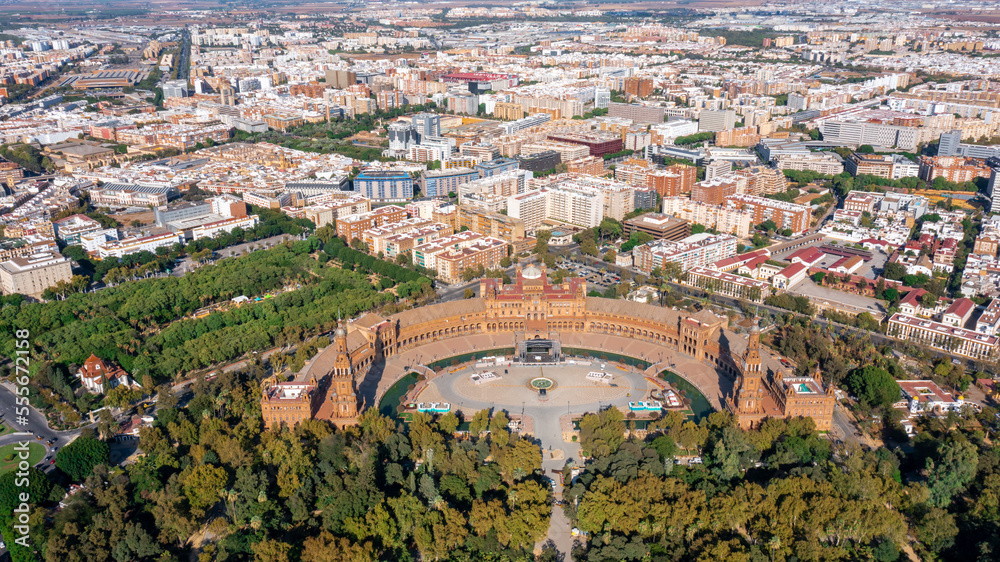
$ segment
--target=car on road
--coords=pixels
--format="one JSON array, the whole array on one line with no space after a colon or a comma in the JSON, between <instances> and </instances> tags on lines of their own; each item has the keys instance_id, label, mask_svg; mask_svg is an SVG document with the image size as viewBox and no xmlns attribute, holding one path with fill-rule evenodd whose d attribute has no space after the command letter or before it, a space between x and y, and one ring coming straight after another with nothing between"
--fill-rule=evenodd
<instances>
[{"instance_id":1,"label":"car on road","mask_svg":"<svg viewBox=\"0 0 1000 562\"><path fill-rule=\"evenodd\" d=\"M36 433L36 439L40 441L44 439L41 435L37 435Z\"/></svg>"}]
</instances>

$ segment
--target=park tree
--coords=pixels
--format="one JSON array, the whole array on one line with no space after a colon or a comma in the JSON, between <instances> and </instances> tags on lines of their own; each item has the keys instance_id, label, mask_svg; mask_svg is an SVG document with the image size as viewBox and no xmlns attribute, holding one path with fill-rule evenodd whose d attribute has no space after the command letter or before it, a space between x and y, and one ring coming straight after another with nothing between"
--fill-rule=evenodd
<instances>
[{"instance_id":1,"label":"park tree","mask_svg":"<svg viewBox=\"0 0 1000 562\"><path fill-rule=\"evenodd\" d=\"M623 226L621 223L614 219L607 217L603 219L598 227L602 242L606 240L612 241L622 236Z\"/></svg>"},{"instance_id":2,"label":"park tree","mask_svg":"<svg viewBox=\"0 0 1000 562\"><path fill-rule=\"evenodd\" d=\"M663 276L666 281L682 281L685 276L682 266L679 262L671 261L666 261L663 266Z\"/></svg>"},{"instance_id":3,"label":"park tree","mask_svg":"<svg viewBox=\"0 0 1000 562\"><path fill-rule=\"evenodd\" d=\"M489 425L489 412L485 409L481 409L474 414L470 422L470 432L473 436L477 436L486 430Z\"/></svg>"},{"instance_id":4,"label":"park tree","mask_svg":"<svg viewBox=\"0 0 1000 562\"><path fill-rule=\"evenodd\" d=\"M882 275L887 279L896 280L901 280L907 274L905 266L897 262L893 262L886 264Z\"/></svg>"},{"instance_id":5,"label":"park tree","mask_svg":"<svg viewBox=\"0 0 1000 562\"><path fill-rule=\"evenodd\" d=\"M920 300L922 306L926 308L932 308L936 306L938 298L932 293L928 292L921 295Z\"/></svg>"},{"instance_id":6,"label":"park tree","mask_svg":"<svg viewBox=\"0 0 1000 562\"><path fill-rule=\"evenodd\" d=\"M746 436L744 432L733 426L729 426L722 430L721 436L712 443L711 450L706 454L707 460L706 465L723 480L730 480L738 476L741 472L751 466L757 459L753 445Z\"/></svg>"},{"instance_id":7,"label":"park tree","mask_svg":"<svg viewBox=\"0 0 1000 562\"><path fill-rule=\"evenodd\" d=\"M851 372L846 380L848 389L862 402L870 407L882 407L889 406L900 398L900 388L890 373L885 369L871 365L866 365Z\"/></svg>"},{"instance_id":8,"label":"park tree","mask_svg":"<svg viewBox=\"0 0 1000 562\"><path fill-rule=\"evenodd\" d=\"M184 480L184 493L193 511L200 512L220 501L222 492L227 482L226 472L222 468L207 464L193 469Z\"/></svg>"},{"instance_id":9,"label":"park tree","mask_svg":"<svg viewBox=\"0 0 1000 562\"><path fill-rule=\"evenodd\" d=\"M544 255L548 253L549 249L548 243L551 238L552 234L550 230L543 230L536 233L536 243L534 248L534 252L540 255Z\"/></svg>"},{"instance_id":10,"label":"park tree","mask_svg":"<svg viewBox=\"0 0 1000 562\"><path fill-rule=\"evenodd\" d=\"M73 481L81 481L93 471L95 466L108 464L110 450L108 444L86 435L82 435L58 451L56 458L56 466Z\"/></svg>"},{"instance_id":11,"label":"park tree","mask_svg":"<svg viewBox=\"0 0 1000 562\"><path fill-rule=\"evenodd\" d=\"M0 523L14 514L14 510L21 502L21 493L27 493L29 504L38 504L48 501L50 493L53 488L53 484L43 472L34 467L30 467L25 475L19 475L13 470L0 475L0 515ZM14 459L18 458L15 453Z\"/></svg>"},{"instance_id":12,"label":"park tree","mask_svg":"<svg viewBox=\"0 0 1000 562\"><path fill-rule=\"evenodd\" d=\"M956 494L964 491L975 475L979 456L974 445L967 441L952 439L940 445L937 456L927 458L926 466L930 496L930 503L939 508L948 506Z\"/></svg>"},{"instance_id":13,"label":"park tree","mask_svg":"<svg viewBox=\"0 0 1000 562\"><path fill-rule=\"evenodd\" d=\"M587 414L580 421L580 434L581 448L589 455L595 457L607 456L615 453L624 441L624 433L626 429L623 414L616 408L608 408L596 414Z\"/></svg>"}]
</instances>

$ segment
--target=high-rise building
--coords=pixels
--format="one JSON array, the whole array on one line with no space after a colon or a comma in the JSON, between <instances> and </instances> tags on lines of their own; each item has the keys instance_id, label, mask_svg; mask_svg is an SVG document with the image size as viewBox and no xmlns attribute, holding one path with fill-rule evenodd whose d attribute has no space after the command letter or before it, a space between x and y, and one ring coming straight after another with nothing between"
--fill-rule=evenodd
<instances>
[{"instance_id":1,"label":"high-rise building","mask_svg":"<svg viewBox=\"0 0 1000 562\"><path fill-rule=\"evenodd\" d=\"M220 104L224 106L236 106L236 93L234 88L228 84L224 84L220 89Z\"/></svg>"},{"instance_id":2,"label":"high-rise building","mask_svg":"<svg viewBox=\"0 0 1000 562\"><path fill-rule=\"evenodd\" d=\"M627 77L624 81L625 94L629 95L644 98L652 95L654 88L653 80L649 78L633 77Z\"/></svg>"},{"instance_id":3,"label":"high-rise building","mask_svg":"<svg viewBox=\"0 0 1000 562\"><path fill-rule=\"evenodd\" d=\"M459 186L468 182L479 179L480 176L477 170L470 168L455 168L449 169L423 172L419 180L419 185L424 196L429 197L439 197L447 195L450 193L457 193Z\"/></svg>"},{"instance_id":4,"label":"high-rise building","mask_svg":"<svg viewBox=\"0 0 1000 562\"><path fill-rule=\"evenodd\" d=\"M892 178L893 172L893 160L891 156L885 155L858 153L854 152L845 161L844 166L845 170L853 176L864 175L872 175L885 178Z\"/></svg>"},{"instance_id":5,"label":"high-rise building","mask_svg":"<svg viewBox=\"0 0 1000 562\"><path fill-rule=\"evenodd\" d=\"M728 207L750 211L753 215L752 224L757 225L772 219L778 230L789 230L794 234L804 233L811 227L811 210L809 206L749 195L731 195L725 198L725 203Z\"/></svg>"},{"instance_id":6,"label":"high-rise building","mask_svg":"<svg viewBox=\"0 0 1000 562\"><path fill-rule=\"evenodd\" d=\"M404 171L366 171L361 172L353 181L355 191L374 201L399 201L413 198L413 181L408 172Z\"/></svg>"},{"instance_id":7,"label":"high-rise building","mask_svg":"<svg viewBox=\"0 0 1000 562\"><path fill-rule=\"evenodd\" d=\"M699 122L699 132L717 132L735 128L736 118L736 112L733 110L703 110L700 115Z\"/></svg>"},{"instance_id":8,"label":"high-rise building","mask_svg":"<svg viewBox=\"0 0 1000 562\"><path fill-rule=\"evenodd\" d=\"M715 179L717 176L728 173L732 171L732 162L725 160L717 160L706 165L705 176L706 181Z\"/></svg>"},{"instance_id":9,"label":"high-rise building","mask_svg":"<svg viewBox=\"0 0 1000 562\"><path fill-rule=\"evenodd\" d=\"M511 102L496 102L494 105L493 116L499 119L510 120L516 120L524 118L524 110L522 104Z\"/></svg>"},{"instance_id":10,"label":"high-rise building","mask_svg":"<svg viewBox=\"0 0 1000 562\"><path fill-rule=\"evenodd\" d=\"M547 189L530 191L509 197L507 203L508 216L520 219L524 222L525 230L529 232L533 231L540 226L546 218Z\"/></svg>"},{"instance_id":11,"label":"high-rise building","mask_svg":"<svg viewBox=\"0 0 1000 562\"><path fill-rule=\"evenodd\" d=\"M677 197L664 197L662 204L662 212L692 223L696 223L715 230L744 238L749 237L753 215L750 211L693 201L687 198Z\"/></svg>"},{"instance_id":12,"label":"high-rise building","mask_svg":"<svg viewBox=\"0 0 1000 562\"><path fill-rule=\"evenodd\" d=\"M345 89L357 83L357 77L354 72L343 70L325 70L326 83L332 88L339 89Z\"/></svg>"},{"instance_id":13,"label":"high-rise building","mask_svg":"<svg viewBox=\"0 0 1000 562\"><path fill-rule=\"evenodd\" d=\"M420 113L412 116L412 121L416 129L417 137L417 141L422 141L424 137L440 137L440 127L441 119L440 115L429 113Z\"/></svg>"},{"instance_id":14,"label":"high-rise building","mask_svg":"<svg viewBox=\"0 0 1000 562\"><path fill-rule=\"evenodd\" d=\"M594 100L595 108L608 108L611 100L610 90L606 88L600 87L595 87L595 96Z\"/></svg>"},{"instance_id":15,"label":"high-rise building","mask_svg":"<svg viewBox=\"0 0 1000 562\"><path fill-rule=\"evenodd\" d=\"M521 169L537 172L553 169L557 165L561 163L561 154L553 149L532 154L528 156L517 156L516 159Z\"/></svg>"},{"instance_id":16,"label":"high-rise building","mask_svg":"<svg viewBox=\"0 0 1000 562\"><path fill-rule=\"evenodd\" d=\"M163 92L163 96L165 99L174 98L182 98L188 96L188 91L187 82L183 80L173 80L165 82L162 88Z\"/></svg>"},{"instance_id":17,"label":"high-rise building","mask_svg":"<svg viewBox=\"0 0 1000 562\"><path fill-rule=\"evenodd\" d=\"M397 152L406 150L415 145L417 141L417 133L416 126L411 122L397 121L390 124L388 128L389 145L389 149Z\"/></svg>"},{"instance_id":18,"label":"high-rise building","mask_svg":"<svg viewBox=\"0 0 1000 562\"><path fill-rule=\"evenodd\" d=\"M957 183L973 181L977 178L989 178L992 170L980 160L960 157L940 156L934 157L920 156L918 159L920 179L932 183L936 178L943 177L948 181Z\"/></svg>"},{"instance_id":19,"label":"high-rise building","mask_svg":"<svg viewBox=\"0 0 1000 562\"><path fill-rule=\"evenodd\" d=\"M1000 195L997 191L1000 187L1000 157L992 157L986 160L986 164L991 168L991 173L987 187L987 192L991 199L990 213L1000 212Z\"/></svg>"},{"instance_id":20,"label":"high-rise building","mask_svg":"<svg viewBox=\"0 0 1000 562\"><path fill-rule=\"evenodd\" d=\"M629 119L637 123L651 124L662 123L664 119L665 108L661 107L611 102L609 105L609 117Z\"/></svg>"},{"instance_id":21,"label":"high-rise building","mask_svg":"<svg viewBox=\"0 0 1000 562\"><path fill-rule=\"evenodd\" d=\"M942 133L940 136L937 154L939 156L955 156L959 154L962 134L962 130L953 130Z\"/></svg>"},{"instance_id":22,"label":"high-rise building","mask_svg":"<svg viewBox=\"0 0 1000 562\"><path fill-rule=\"evenodd\" d=\"M603 158L592 156L585 156L587 157L567 162L567 171L570 173L578 173L597 176L603 176L606 172Z\"/></svg>"},{"instance_id":23,"label":"high-rise building","mask_svg":"<svg viewBox=\"0 0 1000 562\"><path fill-rule=\"evenodd\" d=\"M695 184L692 189L691 196L692 201L714 205L718 205L722 204L726 197L740 192L739 187L739 183L731 176L720 176L710 180L706 180Z\"/></svg>"}]
</instances>

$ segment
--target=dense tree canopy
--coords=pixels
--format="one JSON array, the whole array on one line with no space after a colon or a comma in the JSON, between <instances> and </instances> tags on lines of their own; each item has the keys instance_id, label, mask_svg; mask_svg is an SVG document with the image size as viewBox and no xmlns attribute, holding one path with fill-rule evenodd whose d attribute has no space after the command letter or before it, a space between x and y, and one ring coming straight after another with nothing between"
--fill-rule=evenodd
<instances>
[{"instance_id":1,"label":"dense tree canopy","mask_svg":"<svg viewBox=\"0 0 1000 562\"><path fill-rule=\"evenodd\" d=\"M157 278L125 283L95 292L70 294L63 300L48 303L7 305L0 309L0 328L30 330L33 349L32 374L36 380L34 402L37 406L61 406L64 416L74 409L86 410L72 390L70 365L81 366L91 353L119 364L139 382L148 376L156 383L280 345L294 344L333 328L339 316L351 317L361 312L433 293L429 279L417 272L350 249L337 237L324 244L320 238L313 237L201 267L183 277ZM229 300L240 295L268 299L231 307ZM10 356L13 352L14 339L8 338L0 347ZM209 315L194 315L194 311L215 306Z\"/></svg>"},{"instance_id":2,"label":"dense tree canopy","mask_svg":"<svg viewBox=\"0 0 1000 562\"><path fill-rule=\"evenodd\" d=\"M846 381L848 389L864 403L871 407L885 407L900 399L900 388L892 376L887 370L871 365L867 365L851 372Z\"/></svg>"},{"instance_id":3,"label":"dense tree canopy","mask_svg":"<svg viewBox=\"0 0 1000 562\"><path fill-rule=\"evenodd\" d=\"M56 456L56 466L74 481L79 481L90 475L96 465L107 464L109 460L109 445L90 436L81 436L61 449Z\"/></svg>"},{"instance_id":4,"label":"dense tree canopy","mask_svg":"<svg viewBox=\"0 0 1000 562\"><path fill-rule=\"evenodd\" d=\"M645 442L634 438L623 441L617 449L602 449L568 490L565 512L581 530L589 534L586 545L575 553L576 560L597 561L645 560L658 561L687 560L903 560L903 545L909 545L923 559L989 560L1000 544L996 531L1000 516L995 503L1000 485L1000 448L975 442L960 433L947 438L938 447L930 437L910 453L882 448L873 451L835 445L817 434L811 419L767 420L755 431L736 429L728 414L716 413L700 421L703 464L675 467L673 442L690 423L675 415L654 424ZM967 493L963 507L955 500ZM927 469L913 471L925 462Z\"/></svg>"},{"instance_id":5,"label":"dense tree canopy","mask_svg":"<svg viewBox=\"0 0 1000 562\"><path fill-rule=\"evenodd\" d=\"M532 549L548 530L552 496L541 474L541 452L535 444L507 431L504 412L484 417L480 428L491 432L459 439L454 432L459 421L452 413L436 418L417 413L408 425L398 424L372 410L363 415L359 426L337 431L325 422L311 420L295 427L263 432L259 403L259 380L267 374L259 366L240 373L227 372L212 381L198 384L188 407L158 410L154 427L142 429L139 446L146 454L123 470L97 466L82 477L86 490L68 499L66 508L55 512L48 503L37 511L54 519L32 530L38 554L45 560L121 560L187 559L195 548L189 540L194 534L209 537L201 550L203 559L225 561L262 560L533 560Z\"/></svg>"}]
</instances>

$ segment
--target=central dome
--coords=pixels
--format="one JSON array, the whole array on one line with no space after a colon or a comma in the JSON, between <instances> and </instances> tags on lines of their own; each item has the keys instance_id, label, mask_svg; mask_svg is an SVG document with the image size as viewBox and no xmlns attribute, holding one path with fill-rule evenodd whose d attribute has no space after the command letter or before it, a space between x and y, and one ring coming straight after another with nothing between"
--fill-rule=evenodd
<instances>
[{"instance_id":1,"label":"central dome","mask_svg":"<svg viewBox=\"0 0 1000 562\"><path fill-rule=\"evenodd\" d=\"M542 273L540 269L534 265L531 265L523 270L522 275L525 279L538 279L541 277Z\"/></svg>"}]
</instances>

